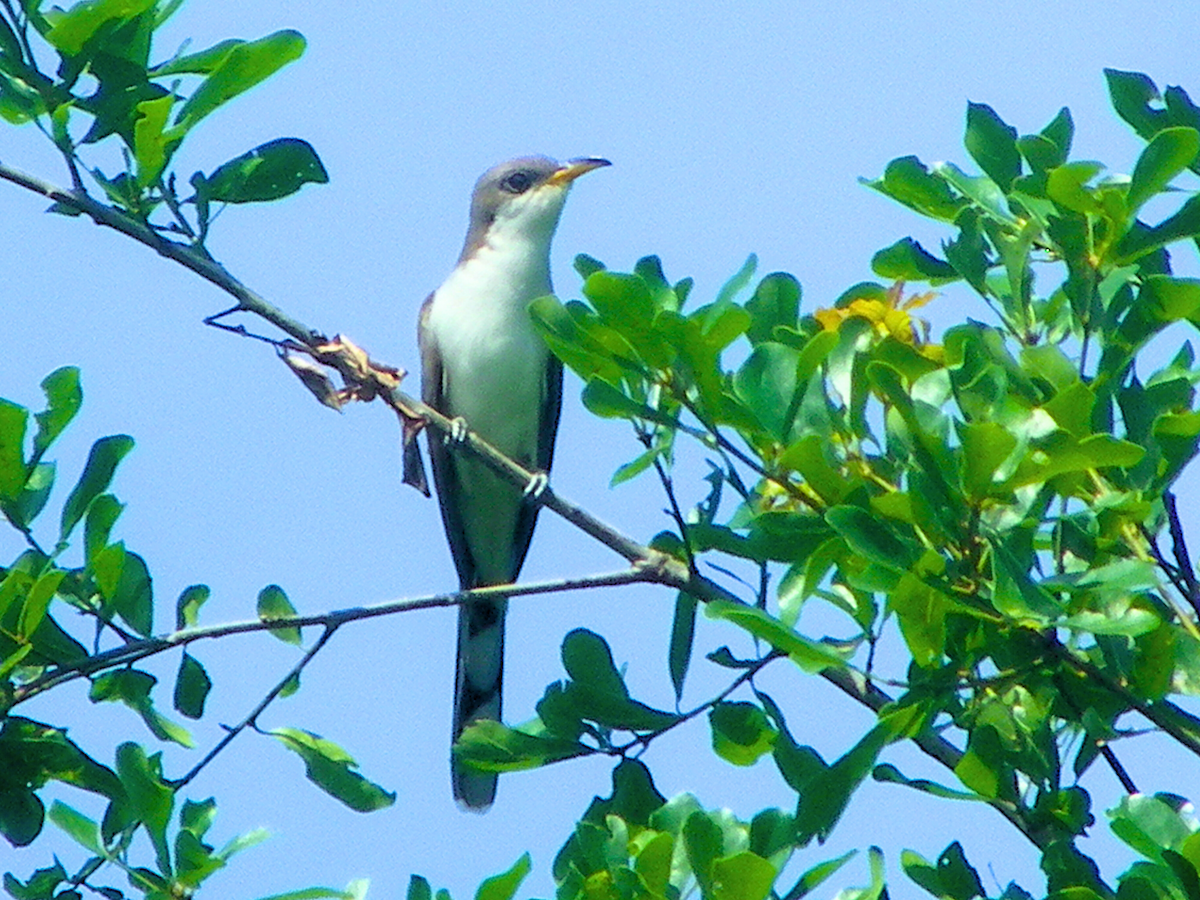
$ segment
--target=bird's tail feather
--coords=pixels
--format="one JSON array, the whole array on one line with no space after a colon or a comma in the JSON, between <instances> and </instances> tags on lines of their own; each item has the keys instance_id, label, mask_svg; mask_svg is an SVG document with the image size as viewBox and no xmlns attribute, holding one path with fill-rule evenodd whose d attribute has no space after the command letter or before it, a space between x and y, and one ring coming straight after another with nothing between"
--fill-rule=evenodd
<instances>
[{"instance_id":1,"label":"bird's tail feather","mask_svg":"<svg viewBox=\"0 0 1200 900\"><path fill-rule=\"evenodd\" d=\"M503 662L505 601L477 601L459 607L459 620L453 736L456 741L468 725L479 720L500 720ZM451 758L453 796L463 808L482 812L492 805L496 792L497 774L477 771Z\"/></svg>"}]
</instances>

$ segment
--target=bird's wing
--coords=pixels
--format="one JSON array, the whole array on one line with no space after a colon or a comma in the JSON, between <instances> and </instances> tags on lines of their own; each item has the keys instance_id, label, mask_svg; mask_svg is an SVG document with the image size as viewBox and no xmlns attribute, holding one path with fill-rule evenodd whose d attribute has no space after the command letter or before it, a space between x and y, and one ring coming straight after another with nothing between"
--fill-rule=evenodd
<instances>
[{"instance_id":1,"label":"bird's wing","mask_svg":"<svg viewBox=\"0 0 1200 900\"><path fill-rule=\"evenodd\" d=\"M447 449L444 437L433 429L427 429L429 450L443 523L462 588L467 589L475 586L475 564L467 542L462 517L462 505L459 501L459 483L451 452ZM455 416L436 339L427 322L433 298L431 293L422 306L419 318L418 341L422 365L422 399L424 403L451 419Z\"/></svg>"},{"instance_id":2,"label":"bird's wing","mask_svg":"<svg viewBox=\"0 0 1200 900\"><path fill-rule=\"evenodd\" d=\"M544 393L541 411L537 455L535 469L548 474L552 464L558 427L561 415L563 370L562 362L552 353L548 353L546 368ZM520 571L530 545L540 506L534 503L528 502L522 505L517 518L514 551L514 571Z\"/></svg>"}]
</instances>

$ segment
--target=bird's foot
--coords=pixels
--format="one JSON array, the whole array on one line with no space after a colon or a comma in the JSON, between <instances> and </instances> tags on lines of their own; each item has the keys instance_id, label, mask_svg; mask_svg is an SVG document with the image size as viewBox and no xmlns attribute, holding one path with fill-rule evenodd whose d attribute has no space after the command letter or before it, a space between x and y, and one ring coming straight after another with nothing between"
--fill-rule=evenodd
<instances>
[{"instance_id":1,"label":"bird's foot","mask_svg":"<svg viewBox=\"0 0 1200 900\"><path fill-rule=\"evenodd\" d=\"M450 421L450 429L446 436L446 442L461 443L465 441L469 432L468 424L464 418L460 417L456 417Z\"/></svg>"},{"instance_id":2,"label":"bird's foot","mask_svg":"<svg viewBox=\"0 0 1200 900\"><path fill-rule=\"evenodd\" d=\"M523 496L528 498L535 499L541 496L548 486L548 474L544 472L538 472L533 475L523 490Z\"/></svg>"}]
</instances>

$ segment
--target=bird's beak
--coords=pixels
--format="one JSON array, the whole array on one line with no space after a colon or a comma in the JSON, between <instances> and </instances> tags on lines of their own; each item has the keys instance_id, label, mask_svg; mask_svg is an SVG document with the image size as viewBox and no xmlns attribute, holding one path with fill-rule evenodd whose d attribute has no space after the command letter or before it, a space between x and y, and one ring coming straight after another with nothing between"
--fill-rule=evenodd
<instances>
[{"instance_id":1,"label":"bird's beak","mask_svg":"<svg viewBox=\"0 0 1200 900\"><path fill-rule=\"evenodd\" d=\"M550 175L546 183L550 185L564 186L569 184L582 175L595 169L611 165L610 161L600 158L580 158L571 160Z\"/></svg>"}]
</instances>

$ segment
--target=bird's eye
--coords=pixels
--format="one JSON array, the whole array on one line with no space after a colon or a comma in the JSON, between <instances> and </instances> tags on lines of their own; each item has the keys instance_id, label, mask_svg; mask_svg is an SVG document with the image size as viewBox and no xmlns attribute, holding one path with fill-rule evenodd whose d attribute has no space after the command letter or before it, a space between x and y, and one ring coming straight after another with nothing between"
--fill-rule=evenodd
<instances>
[{"instance_id":1,"label":"bird's eye","mask_svg":"<svg viewBox=\"0 0 1200 900\"><path fill-rule=\"evenodd\" d=\"M507 192L516 195L526 192L533 184L534 179L532 174L527 171L516 171L505 177L501 183L501 188Z\"/></svg>"}]
</instances>

